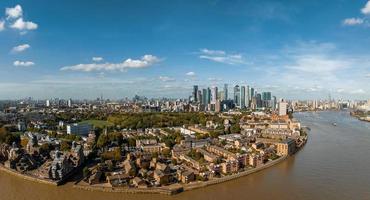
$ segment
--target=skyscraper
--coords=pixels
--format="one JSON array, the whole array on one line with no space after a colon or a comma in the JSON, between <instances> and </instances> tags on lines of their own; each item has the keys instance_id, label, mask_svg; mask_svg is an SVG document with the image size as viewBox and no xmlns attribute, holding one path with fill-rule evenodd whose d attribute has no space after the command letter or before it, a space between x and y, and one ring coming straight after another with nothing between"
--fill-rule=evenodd
<instances>
[{"instance_id":1,"label":"skyscraper","mask_svg":"<svg viewBox=\"0 0 370 200\"><path fill-rule=\"evenodd\" d=\"M197 98L198 102L201 102L199 103L203 104L202 99L202 91L200 90L198 90L197 94Z\"/></svg>"},{"instance_id":2,"label":"skyscraper","mask_svg":"<svg viewBox=\"0 0 370 200\"><path fill-rule=\"evenodd\" d=\"M228 84L224 84L224 92L223 90L224 96L223 94L224 100L228 100Z\"/></svg>"},{"instance_id":3,"label":"skyscraper","mask_svg":"<svg viewBox=\"0 0 370 200\"><path fill-rule=\"evenodd\" d=\"M245 91L245 86L241 86L240 89L240 107L241 109L245 108L245 98L246 100L245 96L246 98Z\"/></svg>"},{"instance_id":4,"label":"skyscraper","mask_svg":"<svg viewBox=\"0 0 370 200\"><path fill-rule=\"evenodd\" d=\"M261 108L262 106L262 97L260 93L256 93L257 108Z\"/></svg>"},{"instance_id":5,"label":"skyscraper","mask_svg":"<svg viewBox=\"0 0 370 200\"><path fill-rule=\"evenodd\" d=\"M193 88L193 95L192 93L193 100L194 102L198 102L197 96L198 94L198 85L194 85Z\"/></svg>"},{"instance_id":6,"label":"skyscraper","mask_svg":"<svg viewBox=\"0 0 370 200\"><path fill-rule=\"evenodd\" d=\"M203 92L202 97L202 103L203 105L207 105L208 103L207 98L208 96L207 92L209 91L206 89L201 90L203 91L202 94Z\"/></svg>"},{"instance_id":7,"label":"skyscraper","mask_svg":"<svg viewBox=\"0 0 370 200\"><path fill-rule=\"evenodd\" d=\"M271 92L263 92L262 95L262 106L265 107L271 107L272 103L271 102Z\"/></svg>"},{"instance_id":8,"label":"skyscraper","mask_svg":"<svg viewBox=\"0 0 370 200\"><path fill-rule=\"evenodd\" d=\"M72 99L69 99L67 103L68 107L72 107Z\"/></svg>"},{"instance_id":9,"label":"skyscraper","mask_svg":"<svg viewBox=\"0 0 370 200\"><path fill-rule=\"evenodd\" d=\"M207 102L206 100L207 104L210 104L211 100L211 90L208 86L207 91Z\"/></svg>"},{"instance_id":10,"label":"skyscraper","mask_svg":"<svg viewBox=\"0 0 370 200\"><path fill-rule=\"evenodd\" d=\"M262 100L266 101L270 101L271 99L271 92L263 92L262 95Z\"/></svg>"},{"instance_id":11,"label":"skyscraper","mask_svg":"<svg viewBox=\"0 0 370 200\"><path fill-rule=\"evenodd\" d=\"M255 97L255 92L254 88L251 88L251 92L250 90L251 94L251 98L254 97Z\"/></svg>"},{"instance_id":12,"label":"skyscraper","mask_svg":"<svg viewBox=\"0 0 370 200\"><path fill-rule=\"evenodd\" d=\"M246 93L247 91L246 98L246 107L250 107L251 98L250 87L251 86L247 86L247 87L246 91L247 89Z\"/></svg>"},{"instance_id":13,"label":"skyscraper","mask_svg":"<svg viewBox=\"0 0 370 200\"><path fill-rule=\"evenodd\" d=\"M234 104L237 106L235 107L240 107L240 89L238 85L237 84L234 88Z\"/></svg>"},{"instance_id":14,"label":"skyscraper","mask_svg":"<svg viewBox=\"0 0 370 200\"><path fill-rule=\"evenodd\" d=\"M211 102L212 104L216 104L216 102L218 98L218 88L217 87L213 87L211 93L211 98L212 98Z\"/></svg>"}]
</instances>

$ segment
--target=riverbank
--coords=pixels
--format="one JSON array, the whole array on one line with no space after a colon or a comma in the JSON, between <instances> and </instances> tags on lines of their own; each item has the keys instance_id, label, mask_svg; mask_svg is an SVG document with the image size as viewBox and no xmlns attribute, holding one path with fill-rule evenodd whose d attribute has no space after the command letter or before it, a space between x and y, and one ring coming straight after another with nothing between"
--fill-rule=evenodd
<instances>
[{"instance_id":1,"label":"riverbank","mask_svg":"<svg viewBox=\"0 0 370 200\"><path fill-rule=\"evenodd\" d=\"M22 179L29 181L31 181L44 184L55 186L62 184L62 182L55 181L49 180L41 179L37 177L32 176L32 175L21 173L15 170L11 169L10 169L6 167L2 164L0 164L0 171L7 173L13 176L15 176Z\"/></svg>"},{"instance_id":2,"label":"riverbank","mask_svg":"<svg viewBox=\"0 0 370 200\"><path fill-rule=\"evenodd\" d=\"M222 183L243 177L260 171L273 166L287 159L290 156L282 156L275 160L270 161L256 168L248 169L245 171L230 175L219 178L215 178L207 181L201 182L194 182L187 184L175 184L167 186L152 188L133 188L123 187L121 188L117 187L86 185L82 184L81 181L77 182L73 185L73 188L85 190L90 191L94 191L111 192L118 193L141 194L159 194L172 195L177 194L184 191L188 191L213 185ZM29 174L25 174L8 168L1 164L0 165L0 171L4 172L22 179L39 183L55 186L60 185L66 181L56 181L43 179L33 176ZM306 135L305 142L300 144L295 154L291 155L293 156L299 151L303 148L307 141L308 137Z\"/></svg>"},{"instance_id":3,"label":"riverbank","mask_svg":"<svg viewBox=\"0 0 370 200\"><path fill-rule=\"evenodd\" d=\"M136 188L116 188L99 186L83 185L77 183L72 187L80 189L91 191L116 192L136 194L161 194L172 195L180 193L180 192L193 190L205 187L212 185L223 183L229 181L252 174L273 166L287 159L290 156L284 156L269 162L263 165L256 168L251 169L239 173L226 176L221 178L213 179L208 181L202 182L195 182L183 185L177 184L174 186L167 186L155 188L142 188L144 189Z\"/></svg>"},{"instance_id":4,"label":"riverbank","mask_svg":"<svg viewBox=\"0 0 370 200\"><path fill-rule=\"evenodd\" d=\"M275 165L285 160L289 156L284 156L269 162L263 165L262 166L247 170L247 171L240 172L236 174L229 175L221 178L214 179L204 182L199 182L191 183L184 185L184 191L188 191L200 188L205 187L216 184L218 184L229 181L255 173Z\"/></svg>"},{"instance_id":5,"label":"riverbank","mask_svg":"<svg viewBox=\"0 0 370 200\"><path fill-rule=\"evenodd\" d=\"M360 113L354 111L350 112L350 114L351 116L356 118L361 121L370 122L370 116L369 116L365 113Z\"/></svg>"},{"instance_id":6,"label":"riverbank","mask_svg":"<svg viewBox=\"0 0 370 200\"><path fill-rule=\"evenodd\" d=\"M84 185L77 183L72 187L85 190L92 191L115 192L138 194L160 194L173 195L184 191L188 191L209 186L211 185L218 184L236 179L257 172L275 165L285 160L288 156L283 156L275 160L271 161L267 163L258 167L234 174L222 177L223 178L217 178L203 182L195 182L183 185L179 184L172 185L168 186L153 188L126 188L110 187L98 186L88 185Z\"/></svg>"},{"instance_id":7,"label":"riverbank","mask_svg":"<svg viewBox=\"0 0 370 200\"><path fill-rule=\"evenodd\" d=\"M188 191L213 185L223 183L229 181L252 174L273 166L287 159L290 156L284 156L275 160L267 162L267 163L258 167L234 174L222 177L223 178L217 178L203 182L195 182L187 184L182 185L180 184L176 184L168 186L153 188L125 188L109 187L88 185L84 185L77 181L73 186L73 188L90 191L94 191L109 192L117 193L140 194L159 194L172 195L177 194L184 191ZM4 165L0 164L0 171L4 171L4 172L22 179L39 183L55 186L62 184L62 182L55 181L42 179L10 169L5 167ZM298 152L304 145L304 144L296 151Z\"/></svg>"}]
</instances>

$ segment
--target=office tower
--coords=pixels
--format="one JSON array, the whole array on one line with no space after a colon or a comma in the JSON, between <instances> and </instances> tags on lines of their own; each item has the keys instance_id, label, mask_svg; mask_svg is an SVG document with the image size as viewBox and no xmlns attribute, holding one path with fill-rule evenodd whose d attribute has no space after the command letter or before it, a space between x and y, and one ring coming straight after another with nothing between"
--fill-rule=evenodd
<instances>
[{"instance_id":1,"label":"office tower","mask_svg":"<svg viewBox=\"0 0 370 200\"><path fill-rule=\"evenodd\" d=\"M198 85L194 85L193 88L193 93L192 98L193 96L193 101L196 102L198 101L197 97L198 91Z\"/></svg>"},{"instance_id":2,"label":"office tower","mask_svg":"<svg viewBox=\"0 0 370 200\"><path fill-rule=\"evenodd\" d=\"M211 89L209 88L207 88L207 102L206 100L207 104L210 104L211 100Z\"/></svg>"},{"instance_id":3,"label":"office tower","mask_svg":"<svg viewBox=\"0 0 370 200\"><path fill-rule=\"evenodd\" d=\"M254 88L251 88L251 98L254 97L255 97L255 92Z\"/></svg>"},{"instance_id":4,"label":"office tower","mask_svg":"<svg viewBox=\"0 0 370 200\"><path fill-rule=\"evenodd\" d=\"M207 105L208 104L207 97L208 96L207 91L209 90L206 89L201 90L203 91L202 94L203 92L202 97L202 103L203 105Z\"/></svg>"},{"instance_id":5,"label":"office tower","mask_svg":"<svg viewBox=\"0 0 370 200\"><path fill-rule=\"evenodd\" d=\"M69 99L67 103L68 107L72 107L72 99Z\"/></svg>"},{"instance_id":6,"label":"office tower","mask_svg":"<svg viewBox=\"0 0 370 200\"><path fill-rule=\"evenodd\" d=\"M234 104L237 106L235 107L240 107L240 89L238 85L237 84L234 88Z\"/></svg>"},{"instance_id":7,"label":"office tower","mask_svg":"<svg viewBox=\"0 0 370 200\"><path fill-rule=\"evenodd\" d=\"M241 109L245 108L245 98L246 100L245 96L246 98L245 91L245 86L241 86L240 89L240 107Z\"/></svg>"},{"instance_id":8,"label":"office tower","mask_svg":"<svg viewBox=\"0 0 370 200\"><path fill-rule=\"evenodd\" d=\"M221 101L225 100L224 93L224 91L218 91L218 99Z\"/></svg>"},{"instance_id":9,"label":"office tower","mask_svg":"<svg viewBox=\"0 0 370 200\"><path fill-rule=\"evenodd\" d=\"M218 112L220 112L222 108L221 107L221 101L219 100L217 100L215 104L215 110L213 111Z\"/></svg>"},{"instance_id":10,"label":"office tower","mask_svg":"<svg viewBox=\"0 0 370 200\"><path fill-rule=\"evenodd\" d=\"M224 88L223 95L224 93L223 97L225 97L222 99L227 100L228 100L228 84L224 84Z\"/></svg>"},{"instance_id":11,"label":"office tower","mask_svg":"<svg viewBox=\"0 0 370 200\"><path fill-rule=\"evenodd\" d=\"M46 107L50 107L50 100L46 100Z\"/></svg>"},{"instance_id":12,"label":"office tower","mask_svg":"<svg viewBox=\"0 0 370 200\"><path fill-rule=\"evenodd\" d=\"M287 103L282 101L281 100L278 104L279 114L279 116L282 116L287 114Z\"/></svg>"},{"instance_id":13,"label":"office tower","mask_svg":"<svg viewBox=\"0 0 370 200\"><path fill-rule=\"evenodd\" d=\"M271 99L271 92L263 92L262 95L262 100L266 101L270 101Z\"/></svg>"},{"instance_id":14,"label":"office tower","mask_svg":"<svg viewBox=\"0 0 370 200\"><path fill-rule=\"evenodd\" d=\"M202 91L200 90L198 90L197 94L197 98L198 102L201 102L199 103L203 104L202 99Z\"/></svg>"},{"instance_id":15,"label":"office tower","mask_svg":"<svg viewBox=\"0 0 370 200\"><path fill-rule=\"evenodd\" d=\"M211 99L212 97L211 103L214 104L215 104L218 98L217 93L218 95L218 88L217 87L213 87L211 93Z\"/></svg>"},{"instance_id":16,"label":"office tower","mask_svg":"<svg viewBox=\"0 0 370 200\"><path fill-rule=\"evenodd\" d=\"M273 96L273 102L272 105L273 103L272 108L274 110L278 109L277 108L277 100L276 96Z\"/></svg>"},{"instance_id":17,"label":"office tower","mask_svg":"<svg viewBox=\"0 0 370 200\"><path fill-rule=\"evenodd\" d=\"M257 104L257 108L261 108L262 106L262 98L261 94L256 92L256 98Z\"/></svg>"},{"instance_id":18,"label":"office tower","mask_svg":"<svg viewBox=\"0 0 370 200\"><path fill-rule=\"evenodd\" d=\"M262 95L262 107L271 107L271 92L263 92Z\"/></svg>"},{"instance_id":19,"label":"office tower","mask_svg":"<svg viewBox=\"0 0 370 200\"><path fill-rule=\"evenodd\" d=\"M252 97L251 100L251 106L249 106L253 109L256 109L257 107L257 101L256 97Z\"/></svg>"},{"instance_id":20,"label":"office tower","mask_svg":"<svg viewBox=\"0 0 370 200\"><path fill-rule=\"evenodd\" d=\"M251 98L250 87L251 86L247 86L246 91L247 92L246 97L246 107L250 107Z\"/></svg>"}]
</instances>

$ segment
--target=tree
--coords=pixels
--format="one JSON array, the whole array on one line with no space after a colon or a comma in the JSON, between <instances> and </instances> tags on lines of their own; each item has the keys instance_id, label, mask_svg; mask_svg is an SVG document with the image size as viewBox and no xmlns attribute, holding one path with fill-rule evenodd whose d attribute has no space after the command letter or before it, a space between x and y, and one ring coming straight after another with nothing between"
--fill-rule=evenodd
<instances>
[{"instance_id":1,"label":"tree","mask_svg":"<svg viewBox=\"0 0 370 200\"><path fill-rule=\"evenodd\" d=\"M106 146L108 143L108 139L107 135L103 134L101 134L98 139L97 142L97 147L101 148Z\"/></svg>"},{"instance_id":2,"label":"tree","mask_svg":"<svg viewBox=\"0 0 370 200\"><path fill-rule=\"evenodd\" d=\"M71 144L68 142L63 140L62 142L61 140L60 149L62 151L69 151L71 148Z\"/></svg>"},{"instance_id":3,"label":"tree","mask_svg":"<svg viewBox=\"0 0 370 200\"><path fill-rule=\"evenodd\" d=\"M121 149L120 148L116 148L114 151L113 159L117 161L120 161L122 156L121 153Z\"/></svg>"},{"instance_id":4,"label":"tree","mask_svg":"<svg viewBox=\"0 0 370 200\"><path fill-rule=\"evenodd\" d=\"M209 134L211 138L217 138L220 134L220 132L218 131L211 131Z\"/></svg>"},{"instance_id":5,"label":"tree","mask_svg":"<svg viewBox=\"0 0 370 200\"><path fill-rule=\"evenodd\" d=\"M48 143L45 143L41 145L40 148L40 153L48 154L53 148L53 146L52 145Z\"/></svg>"},{"instance_id":6,"label":"tree","mask_svg":"<svg viewBox=\"0 0 370 200\"><path fill-rule=\"evenodd\" d=\"M20 140L22 141L20 143L23 148L25 148L27 145L29 140L25 138Z\"/></svg>"},{"instance_id":7,"label":"tree","mask_svg":"<svg viewBox=\"0 0 370 200\"><path fill-rule=\"evenodd\" d=\"M169 148L166 148L162 150L162 155L166 156L164 157L169 157L171 152Z\"/></svg>"},{"instance_id":8,"label":"tree","mask_svg":"<svg viewBox=\"0 0 370 200\"><path fill-rule=\"evenodd\" d=\"M20 136L15 134L9 133L8 132L5 136L5 138L4 142L9 145L13 144L14 141L17 145L18 144L20 143Z\"/></svg>"},{"instance_id":9,"label":"tree","mask_svg":"<svg viewBox=\"0 0 370 200\"><path fill-rule=\"evenodd\" d=\"M128 146L132 147L136 146L136 140L133 138L128 138Z\"/></svg>"},{"instance_id":10,"label":"tree","mask_svg":"<svg viewBox=\"0 0 370 200\"><path fill-rule=\"evenodd\" d=\"M85 178L89 175L90 171L88 168L89 167L84 167L83 170L83 177Z\"/></svg>"},{"instance_id":11,"label":"tree","mask_svg":"<svg viewBox=\"0 0 370 200\"><path fill-rule=\"evenodd\" d=\"M240 124L236 123L232 125L231 128L231 133L240 133L241 130L239 125Z\"/></svg>"}]
</instances>

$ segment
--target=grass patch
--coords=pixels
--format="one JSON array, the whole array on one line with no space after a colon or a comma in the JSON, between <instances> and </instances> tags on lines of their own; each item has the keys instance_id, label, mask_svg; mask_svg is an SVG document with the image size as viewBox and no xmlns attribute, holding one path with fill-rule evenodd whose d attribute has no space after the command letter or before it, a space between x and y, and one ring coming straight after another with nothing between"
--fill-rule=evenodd
<instances>
[{"instance_id":1,"label":"grass patch","mask_svg":"<svg viewBox=\"0 0 370 200\"><path fill-rule=\"evenodd\" d=\"M114 124L110 122L102 120L86 120L79 123L80 124L90 124L97 128L101 128L114 126Z\"/></svg>"}]
</instances>

